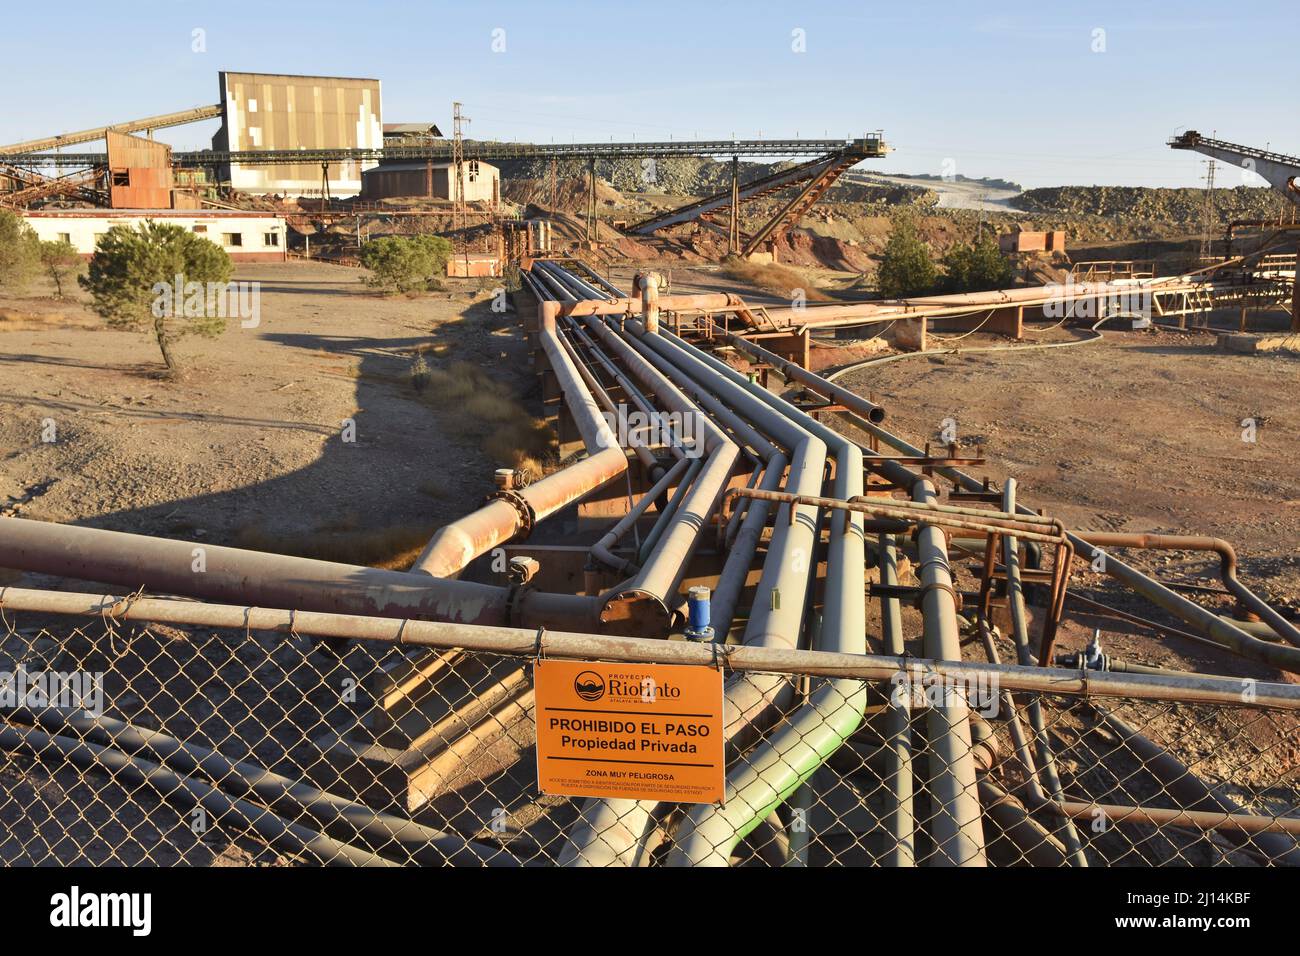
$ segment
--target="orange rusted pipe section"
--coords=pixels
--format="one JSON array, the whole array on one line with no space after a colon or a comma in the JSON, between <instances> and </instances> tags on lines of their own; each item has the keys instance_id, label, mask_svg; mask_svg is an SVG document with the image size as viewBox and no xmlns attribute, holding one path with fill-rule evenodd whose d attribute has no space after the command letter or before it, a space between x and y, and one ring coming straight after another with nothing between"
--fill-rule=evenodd
<instances>
[{"instance_id":1,"label":"orange rusted pipe section","mask_svg":"<svg viewBox=\"0 0 1300 956\"><path fill-rule=\"evenodd\" d=\"M589 456L521 490L500 490L487 505L439 530L410 570L440 577L453 577L474 559L521 534L527 536L535 524L627 471L628 458L558 337L556 327L559 302L541 302L539 310L540 340L561 387L567 406L584 441Z\"/></svg>"}]
</instances>

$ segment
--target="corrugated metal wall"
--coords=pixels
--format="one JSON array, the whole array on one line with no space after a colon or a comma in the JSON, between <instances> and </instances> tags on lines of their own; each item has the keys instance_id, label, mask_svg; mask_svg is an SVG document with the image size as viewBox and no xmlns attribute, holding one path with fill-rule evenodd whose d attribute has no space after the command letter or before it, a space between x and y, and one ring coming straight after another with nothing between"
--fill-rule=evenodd
<instances>
[{"instance_id":1,"label":"corrugated metal wall","mask_svg":"<svg viewBox=\"0 0 1300 956\"><path fill-rule=\"evenodd\" d=\"M171 209L173 180L171 168L171 149L167 145L144 138L110 130L106 135L108 164L110 173L110 205L114 208L137 209Z\"/></svg>"},{"instance_id":2,"label":"corrugated metal wall","mask_svg":"<svg viewBox=\"0 0 1300 956\"><path fill-rule=\"evenodd\" d=\"M383 144L380 81L373 79L320 77L222 72L220 78L224 125L213 140L216 148L235 150L320 148L381 148ZM225 170L222 176L238 188L252 193L281 193L293 195L319 195L323 172L317 164L272 166L241 165ZM341 196L360 193L362 164L351 162L329 167L330 193Z\"/></svg>"}]
</instances>

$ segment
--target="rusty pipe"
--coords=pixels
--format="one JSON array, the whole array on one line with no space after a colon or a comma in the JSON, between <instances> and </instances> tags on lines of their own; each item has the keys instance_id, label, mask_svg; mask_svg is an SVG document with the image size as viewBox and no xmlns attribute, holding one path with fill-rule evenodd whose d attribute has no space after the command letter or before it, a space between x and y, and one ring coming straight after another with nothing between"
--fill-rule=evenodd
<instances>
[{"instance_id":1,"label":"rusty pipe","mask_svg":"<svg viewBox=\"0 0 1300 956\"><path fill-rule=\"evenodd\" d=\"M1081 531L1077 535L1088 543L1095 546L1159 550L1211 551L1218 554L1220 561L1220 576L1225 586L1241 604L1264 620L1278 635L1293 645L1300 646L1300 631L1237 579L1237 556L1231 543L1221 538L1205 536Z\"/></svg>"},{"instance_id":2,"label":"rusty pipe","mask_svg":"<svg viewBox=\"0 0 1300 956\"><path fill-rule=\"evenodd\" d=\"M194 597L304 610L432 620L467 624L539 626L587 631L600 631L598 600L529 590L519 594L513 611L509 588L205 544L7 517L0 519L0 549L5 567Z\"/></svg>"},{"instance_id":3,"label":"rusty pipe","mask_svg":"<svg viewBox=\"0 0 1300 956\"><path fill-rule=\"evenodd\" d=\"M642 295L642 322L647 334L658 334L660 309L658 292L659 278L657 274L651 272L643 275L640 282Z\"/></svg>"}]
</instances>

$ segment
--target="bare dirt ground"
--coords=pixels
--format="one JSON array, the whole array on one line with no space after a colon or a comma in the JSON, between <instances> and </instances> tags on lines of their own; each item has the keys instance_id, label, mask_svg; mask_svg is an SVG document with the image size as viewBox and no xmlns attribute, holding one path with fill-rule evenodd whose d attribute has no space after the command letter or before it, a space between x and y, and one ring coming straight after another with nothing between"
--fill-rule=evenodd
<instances>
[{"instance_id":1,"label":"bare dirt ground","mask_svg":"<svg viewBox=\"0 0 1300 956\"><path fill-rule=\"evenodd\" d=\"M885 427L918 445L930 440L938 448L950 419L964 454L981 448L988 464L966 470L995 479L1017 478L1021 503L1044 509L1073 529L1207 535L1228 539L1238 551L1241 578L1262 597L1294 613L1300 606L1300 425L1288 398L1300 391L1300 357L1292 353L1244 356L1215 351L1213 335L1157 331L1107 331L1101 342L1065 348L917 356L851 372L837 382L878 400L890 413ZM1065 649L1078 649L1097 626L1104 629L1110 653L1164 666L1278 679L1280 673L1176 638L1160 639L1117 621L1092 618L1075 606L1060 641ZM1163 579L1218 586L1218 557L1199 552L1129 552L1123 557ZM1075 575L1076 588L1131 612L1158 619L1158 612L1083 569ZM952 344L956 349L1010 344L997 336L974 335ZM1252 436L1243 419L1257 422ZM1049 333L1063 341L1068 332Z\"/></svg>"},{"instance_id":2,"label":"bare dirt ground","mask_svg":"<svg viewBox=\"0 0 1300 956\"><path fill-rule=\"evenodd\" d=\"M532 388L532 377L513 317L492 313L487 299L467 291L411 299L378 297L360 283L362 270L330 265L293 263L239 266L235 279L261 282L261 321L255 329L233 321L218 339L185 338L178 349L186 372L179 382L162 377L157 345L145 334L108 330L79 303L46 299L0 300L9 322L0 321L0 510L18 516L228 543L256 543L279 550L303 550L302 536L416 528L415 539L465 510L465 502L489 491L493 462L482 450L482 436L460 426L456 410L420 394L411 383L410 362L417 348L425 350L433 368L464 360L484 367L509 390ZM345 442L345 421L355 424L355 441ZM357 554L368 563L383 555Z\"/></svg>"}]
</instances>

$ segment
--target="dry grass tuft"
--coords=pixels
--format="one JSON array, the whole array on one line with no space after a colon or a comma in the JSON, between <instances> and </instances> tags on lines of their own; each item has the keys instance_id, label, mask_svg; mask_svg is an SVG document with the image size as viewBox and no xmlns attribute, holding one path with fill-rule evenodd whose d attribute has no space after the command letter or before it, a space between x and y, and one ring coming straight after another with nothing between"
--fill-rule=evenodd
<instances>
[{"instance_id":1,"label":"dry grass tuft","mask_svg":"<svg viewBox=\"0 0 1300 956\"><path fill-rule=\"evenodd\" d=\"M722 271L730 277L776 295L792 298L794 289L803 289L805 301L828 301L829 297L814 285L813 281L800 270L778 264L763 264L735 257L728 257L722 261Z\"/></svg>"},{"instance_id":2,"label":"dry grass tuft","mask_svg":"<svg viewBox=\"0 0 1300 956\"><path fill-rule=\"evenodd\" d=\"M0 308L0 331L28 331L55 328L81 328L86 329L103 327L103 323L93 316L82 314L74 314L70 315L60 311L30 311L8 308Z\"/></svg>"},{"instance_id":3,"label":"dry grass tuft","mask_svg":"<svg viewBox=\"0 0 1300 956\"><path fill-rule=\"evenodd\" d=\"M442 425L455 433L478 440L483 451L500 465L514 468L531 481L545 473L545 461L555 458L555 441L545 422L530 415L506 385L492 377L479 366L465 361L455 362L445 368L429 367L426 350L413 357L411 369L412 382L423 397L440 408L453 413L444 417Z\"/></svg>"},{"instance_id":4,"label":"dry grass tuft","mask_svg":"<svg viewBox=\"0 0 1300 956\"><path fill-rule=\"evenodd\" d=\"M440 525L436 523L415 526L403 524L368 530L358 530L359 518L353 514L326 523L315 531L276 533L252 526L241 529L236 536L236 546L249 549L378 568L404 570L410 567Z\"/></svg>"}]
</instances>

